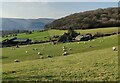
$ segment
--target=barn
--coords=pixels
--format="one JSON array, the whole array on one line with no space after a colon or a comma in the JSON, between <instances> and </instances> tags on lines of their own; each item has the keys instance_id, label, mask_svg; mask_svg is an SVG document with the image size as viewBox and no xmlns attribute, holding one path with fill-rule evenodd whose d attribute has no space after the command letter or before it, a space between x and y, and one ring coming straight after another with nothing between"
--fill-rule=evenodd
<instances>
[{"instance_id":1,"label":"barn","mask_svg":"<svg viewBox=\"0 0 120 83\"><path fill-rule=\"evenodd\" d=\"M25 44L29 44L33 41L31 39L25 38L18 38L14 37L16 38L7 39L2 41L2 46L5 47L3 46L8 46L19 45L17 44L21 45Z\"/></svg>"}]
</instances>

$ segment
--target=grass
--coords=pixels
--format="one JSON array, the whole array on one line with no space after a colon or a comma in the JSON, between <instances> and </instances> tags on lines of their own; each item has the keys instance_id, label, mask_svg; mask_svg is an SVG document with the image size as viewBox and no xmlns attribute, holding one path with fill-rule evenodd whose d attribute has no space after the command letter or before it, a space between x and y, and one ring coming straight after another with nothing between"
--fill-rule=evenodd
<instances>
[{"instance_id":1,"label":"grass","mask_svg":"<svg viewBox=\"0 0 120 83\"><path fill-rule=\"evenodd\" d=\"M82 81L88 80L86 81L114 81L118 80L118 55L116 50L115 52L111 50L111 47L103 49L97 50L96 50L89 52L78 53L69 55L70 56L62 56L51 58L44 59L40 60L41 59L31 60L25 61L17 63L11 63L3 64L3 80L14 81L16 80L21 81L68 81L73 81L77 80Z\"/></svg>"},{"instance_id":2,"label":"grass","mask_svg":"<svg viewBox=\"0 0 120 83\"><path fill-rule=\"evenodd\" d=\"M10 49L13 47L1 48L0 49L1 51L2 49L2 69L3 67L2 75L3 81L79 81L86 81L84 80L91 81L116 81L119 79L118 76L118 45L120 46L118 42L119 40L120 42L120 38L117 37L120 35L112 35L114 36L103 37L95 39L91 41L85 41L85 45L83 40L83 42L78 42L60 43L56 45L54 45L51 43L34 44L30 45L21 45L20 48L15 48L15 50ZM29 35L25 34L18 34L18 37L23 38L31 38L35 40L46 40L49 38L44 38L49 35L51 36L55 35L59 35L63 34L66 30L48 30L50 31L38 32L33 32L35 33ZM106 33L117 32L117 28L99 28L101 29L81 30L76 30L82 34L89 33L95 34L97 32ZM65 46L69 54L67 56L63 56L62 54L63 52L62 47ZM39 55L36 53L41 52L43 55L44 59L39 59ZM113 51L112 49L113 45L117 47L117 51ZM20 62L14 62L15 58L16 59L20 60ZM32 49L36 48L39 50L34 50ZM49 58L48 55L52 57L53 58ZM69 50L70 47L73 50ZM28 53L24 52L28 50Z\"/></svg>"},{"instance_id":3,"label":"grass","mask_svg":"<svg viewBox=\"0 0 120 83\"><path fill-rule=\"evenodd\" d=\"M50 30L46 31L40 32L35 31L37 32L33 32L33 34L24 34L26 33L18 34L17 37L20 38L29 38L33 40L33 41L37 40L38 41L42 41L49 40L49 37L55 35L61 35L65 32L67 32L67 30ZM103 28L93 29L81 30L77 30L75 31L82 33L80 34L84 34L89 33L94 34L98 32L103 33L107 33L118 32L118 27L112 27L108 28ZM12 37L5 37L1 39L3 40L8 38L8 39Z\"/></svg>"},{"instance_id":4,"label":"grass","mask_svg":"<svg viewBox=\"0 0 120 83\"><path fill-rule=\"evenodd\" d=\"M57 56L61 56L63 52L62 47L65 46L67 50L68 53L71 54L79 53L84 52L95 50L106 48L118 45L118 37L117 35L113 35L115 36L111 36L102 38L95 39L95 41L86 41L86 44L83 43L85 42L80 42L78 45L78 42L68 43L61 43L56 45L52 45L51 43L38 44L28 45L30 46L24 45L19 47L21 48L17 48L14 50L10 49L13 47L3 48L2 47L2 52L3 52L2 56L3 60L3 64L5 63L14 62L15 59L19 59L20 61L29 60L38 59L39 57L40 56L36 53L41 52L46 59L48 55L53 56L51 57ZM32 49L36 48L39 50L34 50ZM73 49L69 51L69 48L71 48ZM28 53L25 52L28 51ZM102 40L104 41L101 41ZM111 41L112 40L114 41ZM93 47L90 47L91 46Z\"/></svg>"}]
</instances>

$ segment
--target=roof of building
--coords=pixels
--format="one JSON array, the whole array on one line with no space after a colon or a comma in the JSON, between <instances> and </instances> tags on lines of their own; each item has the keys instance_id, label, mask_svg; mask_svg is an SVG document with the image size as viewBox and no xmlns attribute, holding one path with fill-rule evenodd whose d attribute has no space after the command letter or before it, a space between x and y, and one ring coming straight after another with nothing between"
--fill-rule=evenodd
<instances>
[{"instance_id":1,"label":"roof of building","mask_svg":"<svg viewBox=\"0 0 120 83\"><path fill-rule=\"evenodd\" d=\"M18 39L14 39L13 41L17 41L21 42L29 40L26 38L16 38Z\"/></svg>"}]
</instances>

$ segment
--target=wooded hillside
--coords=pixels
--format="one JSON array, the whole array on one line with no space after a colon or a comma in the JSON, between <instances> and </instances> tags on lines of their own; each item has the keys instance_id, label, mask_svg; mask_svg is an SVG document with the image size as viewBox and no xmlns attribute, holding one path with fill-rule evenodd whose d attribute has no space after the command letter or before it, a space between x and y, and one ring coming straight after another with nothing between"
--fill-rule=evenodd
<instances>
[{"instance_id":1,"label":"wooded hillside","mask_svg":"<svg viewBox=\"0 0 120 83\"><path fill-rule=\"evenodd\" d=\"M88 11L78 13L72 14L63 18L58 19L54 21L50 24L45 26L45 28L58 29L69 29L67 28L72 27L74 29L90 29L95 28L110 27L116 27L120 26L120 19L119 15L120 17L120 12L118 11L118 7L116 7L112 8L100 9Z\"/></svg>"}]
</instances>

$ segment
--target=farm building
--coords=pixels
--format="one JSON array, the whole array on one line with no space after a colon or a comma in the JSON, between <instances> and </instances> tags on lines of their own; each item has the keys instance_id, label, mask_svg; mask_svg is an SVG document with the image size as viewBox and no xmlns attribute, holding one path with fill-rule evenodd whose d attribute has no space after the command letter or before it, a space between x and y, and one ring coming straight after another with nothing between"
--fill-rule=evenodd
<instances>
[{"instance_id":1,"label":"farm building","mask_svg":"<svg viewBox=\"0 0 120 83\"><path fill-rule=\"evenodd\" d=\"M16 38L15 36L15 38L3 40L2 42L2 46L9 46L21 44L27 44L31 43L32 40L31 39L23 38Z\"/></svg>"},{"instance_id":2,"label":"farm building","mask_svg":"<svg viewBox=\"0 0 120 83\"><path fill-rule=\"evenodd\" d=\"M26 38L17 38L15 39L11 42L20 43L31 43L31 40Z\"/></svg>"},{"instance_id":3,"label":"farm building","mask_svg":"<svg viewBox=\"0 0 120 83\"><path fill-rule=\"evenodd\" d=\"M77 41L87 41L92 39L92 36L90 35L79 35L74 39Z\"/></svg>"}]
</instances>

